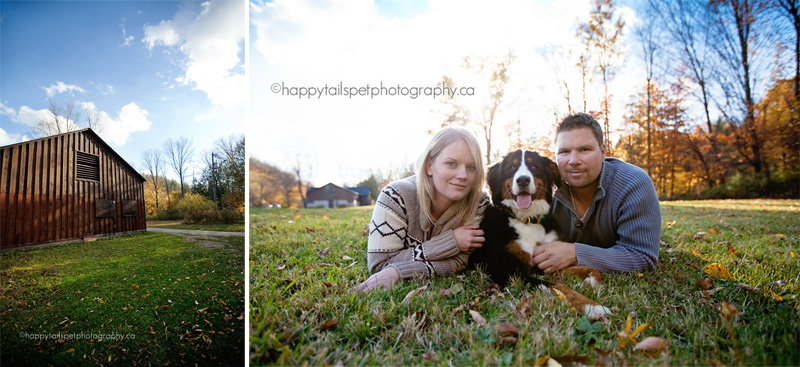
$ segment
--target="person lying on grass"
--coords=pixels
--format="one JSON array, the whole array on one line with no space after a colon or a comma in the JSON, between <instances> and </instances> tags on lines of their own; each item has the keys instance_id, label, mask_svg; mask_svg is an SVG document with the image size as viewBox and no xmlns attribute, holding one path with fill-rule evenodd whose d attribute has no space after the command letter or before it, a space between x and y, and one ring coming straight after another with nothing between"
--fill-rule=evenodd
<instances>
[{"instance_id":1,"label":"person lying on grass","mask_svg":"<svg viewBox=\"0 0 800 367\"><path fill-rule=\"evenodd\" d=\"M484 241L483 231L477 228L483 211L490 203L488 195L483 191L485 176L479 144L472 133L462 128L447 127L441 130L432 139L422 157L417 175L393 182L384 188L377 199L369 226L368 247L368 268L373 275L354 289L360 291L366 291L376 288L389 288L401 280L421 275L428 276L453 273L466 267L470 251L480 247Z\"/></svg>"},{"instance_id":2,"label":"person lying on grass","mask_svg":"<svg viewBox=\"0 0 800 367\"><path fill-rule=\"evenodd\" d=\"M556 163L563 182L554 193L552 212L564 236L561 240L538 245L534 250L534 263L547 274L575 265L587 266L603 272L633 272L649 268L655 269L658 263L661 231L661 215L659 202L652 180L645 171L638 167L614 158L607 157L601 126L590 114L577 113L566 116L559 124L556 131Z\"/></svg>"}]
</instances>

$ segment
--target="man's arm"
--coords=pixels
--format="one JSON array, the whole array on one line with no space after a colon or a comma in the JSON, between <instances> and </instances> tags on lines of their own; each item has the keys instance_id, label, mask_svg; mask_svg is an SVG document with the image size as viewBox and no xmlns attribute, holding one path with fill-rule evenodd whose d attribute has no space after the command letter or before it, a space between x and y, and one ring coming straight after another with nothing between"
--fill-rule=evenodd
<instances>
[{"instance_id":1,"label":"man's arm","mask_svg":"<svg viewBox=\"0 0 800 367\"><path fill-rule=\"evenodd\" d=\"M618 239L613 247L607 248L596 247L580 243L575 243L575 251L578 264L588 266L604 272L630 272L637 271L647 268L655 268L658 263L661 229L661 214L658 199L652 182L646 174L642 171L635 183L630 190L625 191L623 196L619 198L609 198L617 201L617 229Z\"/></svg>"}]
</instances>

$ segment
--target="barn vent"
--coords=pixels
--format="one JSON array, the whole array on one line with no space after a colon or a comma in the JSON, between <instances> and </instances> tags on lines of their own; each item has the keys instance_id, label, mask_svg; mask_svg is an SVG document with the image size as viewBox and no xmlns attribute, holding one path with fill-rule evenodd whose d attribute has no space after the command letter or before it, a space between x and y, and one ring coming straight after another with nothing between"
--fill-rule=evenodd
<instances>
[{"instance_id":1,"label":"barn vent","mask_svg":"<svg viewBox=\"0 0 800 367\"><path fill-rule=\"evenodd\" d=\"M95 181L100 181L99 156L87 153L76 151L76 177L79 179Z\"/></svg>"}]
</instances>

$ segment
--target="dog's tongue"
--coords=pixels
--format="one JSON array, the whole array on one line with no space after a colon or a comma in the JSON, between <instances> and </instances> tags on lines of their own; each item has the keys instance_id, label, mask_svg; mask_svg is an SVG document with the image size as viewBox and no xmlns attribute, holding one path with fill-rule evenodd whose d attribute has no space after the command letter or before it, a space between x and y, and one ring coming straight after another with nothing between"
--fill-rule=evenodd
<instances>
[{"instance_id":1,"label":"dog's tongue","mask_svg":"<svg viewBox=\"0 0 800 367\"><path fill-rule=\"evenodd\" d=\"M519 208L523 209L527 209L531 205L532 201L532 196L530 195L525 194L521 194L516 197L516 202Z\"/></svg>"}]
</instances>

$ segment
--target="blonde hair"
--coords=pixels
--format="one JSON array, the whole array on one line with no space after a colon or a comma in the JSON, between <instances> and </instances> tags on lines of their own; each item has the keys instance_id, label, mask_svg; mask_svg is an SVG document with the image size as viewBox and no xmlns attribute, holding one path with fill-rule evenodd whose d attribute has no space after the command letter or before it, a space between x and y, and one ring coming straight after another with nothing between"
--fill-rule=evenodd
<instances>
[{"instance_id":1,"label":"blonde hair","mask_svg":"<svg viewBox=\"0 0 800 367\"><path fill-rule=\"evenodd\" d=\"M444 148L458 141L464 142L470 151L477 167L475 181L466 197L452 204L458 206L458 213L456 217L461 225L471 224L475 219L485 180L485 172L479 143L473 134L468 130L458 127L446 127L435 134L421 158L417 172L417 194L420 207L426 218L431 222L435 222L432 213L432 205L435 189L432 178L428 176L426 168Z\"/></svg>"}]
</instances>

